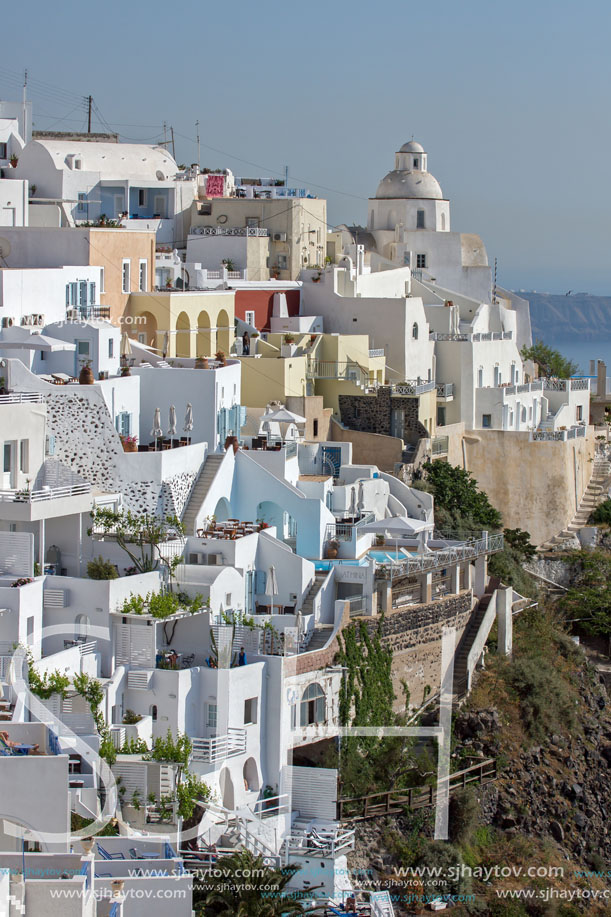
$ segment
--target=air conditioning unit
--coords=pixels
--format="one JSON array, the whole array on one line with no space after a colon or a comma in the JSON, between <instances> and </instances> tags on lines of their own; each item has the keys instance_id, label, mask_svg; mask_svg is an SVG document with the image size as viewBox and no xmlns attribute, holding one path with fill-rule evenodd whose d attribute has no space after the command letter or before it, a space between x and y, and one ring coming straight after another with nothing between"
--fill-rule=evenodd
<instances>
[{"instance_id":1,"label":"air conditioning unit","mask_svg":"<svg viewBox=\"0 0 611 917\"><path fill-rule=\"evenodd\" d=\"M44 325L44 315L42 314L37 314L34 318L34 323L41 326Z\"/></svg>"},{"instance_id":2,"label":"air conditioning unit","mask_svg":"<svg viewBox=\"0 0 611 917\"><path fill-rule=\"evenodd\" d=\"M191 565L196 565L201 563L201 554L197 553L190 553L188 563Z\"/></svg>"},{"instance_id":3,"label":"air conditioning unit","mask_svg":"<svg viewBox=\"0 0 611 917\"><path fill-rule=\"evenodd\" d=\"M223 565L223 555L217 553L215 554L208 554L205 562L209 565Z\"/></svg>"},{"instance_id":4,"label":"air conditioning unit","mask_svg":"<svg viewBox=\"0 0 611 917\"><path fill-rule=\"evenodd\" d=\"M2 328L6 328L14 326L13 325L13 318L11 317L4 317L1 324Z\"/></svg>"},{"instance_id":5,"label":"air conditioning unit","mask_svg":"<svg viewBox=\"0 0 611 917\"><path fill-rule=\"evenodd\" d=\"M273 241L276 242L286 242L287 240L287 232L277 232L273 234Z\"/></svg>"}]
</instances>

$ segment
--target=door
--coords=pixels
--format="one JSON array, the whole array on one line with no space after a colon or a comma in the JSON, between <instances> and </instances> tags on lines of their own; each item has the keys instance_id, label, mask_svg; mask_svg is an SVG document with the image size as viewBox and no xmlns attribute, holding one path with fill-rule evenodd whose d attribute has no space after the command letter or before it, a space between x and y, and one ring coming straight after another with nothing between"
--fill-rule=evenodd
<instances>
[{"instance_id":1,"label":"door","mask_svg":"<svg viewBox=\"0 0 611 917\"><path fill-rule=\"evenodd\" d=\"M167 200L165 196L161 195L155 195L154 200L154 214L158 214L160 218L164 219L167 218Z\"/></svg>"},{"instance_id":2,"label":"door","mask_svg":"<svg viewBox=\"0 0 611 917\"><path fill-rule=\"evenodd\" d=\"M90 361L90 342L87 340L76 340L75 361L75 375L78 376L82 368L86 362Z\"/></svg>"},{"instance_id":3,"label":"door","mask_svg":"<svg viewBox=\"0 0 611 917\"><path fill-rule=\"evenodd\" d=\"M116 194L114 197L114 213L113 218L117 218L120 214L124 212L124 195L120 194Z\"/></svg>"}]
</instances>

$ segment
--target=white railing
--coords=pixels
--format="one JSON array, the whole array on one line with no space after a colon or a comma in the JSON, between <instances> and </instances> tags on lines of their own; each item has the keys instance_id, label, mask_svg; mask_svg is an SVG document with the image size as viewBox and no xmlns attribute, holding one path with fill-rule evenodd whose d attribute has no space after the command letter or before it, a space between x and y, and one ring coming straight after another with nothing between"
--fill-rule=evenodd
<instances>
[{"instance_id":1,"label":"white railing","mask_svg":"<svg viewBox=\"0 0 611 917\"><path fill-rule=\"evenodd\" d=\"M577 438L581 438L586 436L586 425L569 428L568 430L536 430L532 432L532 441L543 442L561 442Z\"/></svg>"},{"instance_id":2,"label":"white railing","mask_svg":"<svg viewBox=\"0 0 611 917\"><path fill-rule=\"evenodd\" d=\"M449 397L453 396L454 392L454 383L443 383L440 382L436 383L437 395L439 397Z\"/></svg>"},{"instance_id":3,"label":"white railing","mask_svg":"<svg viewBox=\"0 0 611 917\"><path fill-rule=\"evenodd\" d=\"M433 381L423 382L419 380L404 380L404 381L391 384L391 390L393 394L404 395L416 395L435 390L437 384Z\"/></svg>"},{"instance_id":4,"label":"white railing","mask_svg":"<svg viewBox=\"0 0 611 917\"><path fill-rule=\"evenodd\" d=\"M29 403L42 403L44 399L42 393L32 392L34 393L22 393L16 392L14 393L0 395L0 404L16 403L20 403L24 402Z\"/></svg>"},{"instance_id":5,"label":"white railing","mask_svg":"<svg viewBox=\"0 0 611 917\"><path fill-rule=\"evenodd\" d=\"M253 237L267 237L269 234L269 229L260 227L224 227L219 226L215 227L191 227L190 234L194 235L211 236L230 236ZM210 276L210 271L207 275Z\"/></svg>"},{"instance_id":6,"label":"white railing","mask_svg":"<svg viewBox=\"0 0 611 917\"><path fill-rule=\"evenodd\" d=\"M246 729L234 728L229 727L227 734L211 738L192 738L192 760L204 763L212 763L242 754L246 751Z\"/></svg>"},{"instance_id":7,"label":"white railing","mask_svg":"<svg viewBox=\"0 0 611 917\"><path fill-rule=\"evenodd\" d=\"M250 809L259 818L264 818L274 816L281 814L285 814L291 811L290 804L290 798L287 793L258 800Z\"/></svg>"},{"instance_id":8,"label":"white railing","mask_svg":"<svg viewBox=\"0 0 611 917\"><path fill-rule=\"evenodd\" d=\"M480 538L450 546L443 550L436 550L424 555L415 555L405 560L376 563L376 567L390 569L393 575L410 575L414 573L420 573L455 564L462 561L497 552L503 550L505 537L501 534L493 534L483 533Z\"/></svg>"},{"instance_id":9,"label":"white railing","mask_svg":"<svg viewBox=\"0 0 611 917\"><path fill-rule=\"evenodd\" d=\"M90 641L79 644L79 649L81 656L92 654L96 652L97 645L97 641Z\"/></svg>"},{"instance_id":10,"label":"white railing","mask_svg":"<svg viewBox=\"0 0 611 917\"><path fill-rule=\"evenodd\" d=\"M548 378L543 381L545 390L562 392L571 391L587 391L590 387L590 383L589 379L552 379Z\"/></svg>"},{"instance_id":11,"label":"white railing","mask_svg":"<svg viewBox=\"0 0 611 917\"><path fill-rule=\"evenodd\" d=\"M371 358L383 357L385 354L384 348L375 348L373 349L369 349L368 355L370 359Z\"/></svg>"},{"instance_id":12,"label":"white railing","mask_svg":"<svg viewBox=\"0 0 611 917\"><path fill-rule=\"evenodd\" d=\"M68 497L91 494L91 483L85 483L70 486L44 488L40 490L32 491L25 489L26 488L0 491L0 502L9 502L36 503Z\"/></svg>"},{"instance_id":13,"label":"white railing","mask_svg":"<svg viewBox=\"0 0 611 917\"><path fill-rule=\"evenodd\" d=\"M315 844L310 845L307 832L300 834L292 834L284 839L283 850L287 863L290 855L307 853L308 855L317 856L334 857L343 851L354 849L355 845L355 828L347 831L338 831L333 834L328 834L321 830L316 832Z\"/></svg>"},{"instance_id":14,"label":"white railing","mask_svg":"<svg viewBox=\"0 0 611 917\"><path fill-rule=\"evenodd\" d=\"M513 339L513 331L506 331L504 332L470 333L455 333L433 332L429 335L429 339L435 341L478 342L509 340Z\"/></svg>"},{"instance_id":15,"label":"white railing","mask_svg":"<svg viewBox=\"0 0 611 917\"><path fill-rule=\"evenodd\" d=\"M349 361L345 362L313 360L310 359L307 365L306 372L307 378L320 379L336 379L349 381L363 385L370 385L369 374L358 363Z\"/></svg>"}]
</instances>

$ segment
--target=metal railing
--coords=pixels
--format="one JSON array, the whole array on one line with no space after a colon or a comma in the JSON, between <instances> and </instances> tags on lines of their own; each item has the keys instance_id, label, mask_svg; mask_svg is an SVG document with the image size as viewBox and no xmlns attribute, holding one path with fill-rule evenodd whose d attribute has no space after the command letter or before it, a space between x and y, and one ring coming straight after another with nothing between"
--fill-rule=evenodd
<instances>
[{"instance_id":1,"label":"metal railing","mask_svg":"<svg viewBox=\"0 0 611 917\"><path fill-rule=\"evenodd\" d=\"M67 497L83 495L91 493L91 483L84 483L70 486L54 487L33 491L25 489L17 489L0 491L0 502L38 503Z\"/></svg>"},{"instance_id":2,"label":"metal railing","mask_svg":"<svg viewBox=\"0 0 611 917\"><path fill-rule=\"evenodd\" d=\"M362 595L349 596L344 600L349 602L349 613L350 617L362 616L366 611L366 596Z\"/></svg>"},{"instance_id":3,"label":"metal railing","mask_svg":"<svg viewBox=\"0 0 611 917\"><path fill-rule=\"evenodd\" d=\"M569 440L586 436L586 425L569 428L568 430L536 430L532 432L532 441L543 442L563 442Z\"/></svg>"},{"instance_id":4,"label":"metal railing","mask_svg":"<svg viewBox=\"0 0 611 917\"><path fill-rule=\"evenodd\" d=\"M587 391L590 387L590 383L589 379L582 378L580 379L548 379L543 380L545 390L562 392L571 391Z\"/></svg>"},{"instance_id":5,"label":"metal railing","mask_svg":"<svg viewBox=\"0 0 611 917\"><path fill-rule=\"evenodd\" d=\"M306 853L310 856L334 857L341 852L354 849L355 843L355 829L344 831L340 830L330 835L322 831L317 831L315 839L310 843L307 830L300 834L292 834L286 837L283 844L283 851L286 858L297 853Z\"/></svg>"},{"instance_id":6,"label":"metal railing","mask_svg":"<svg viewBox=\"0 0 611 917\"><path fill-rule=\"evenodd\" d=\"M437 395L438 397L443 398L452 397L454 393L454 383L445 383L440 382L436 383Z\"/></svg>"},{"instance_id":7,"label":"metal railing","mask_svg":"<svg viewBox=\"0 0 611 917\"><path fill-rule=\"evenodd\" d=\"M513 339L513 331L504 331L506 332L466 333L457 333L433 332L429 335L429 339L434 341L479 342L509 340Z\"/></svg>"},{"instance_id":8,"label":"metal railing","mask_svg":"<svg viewBox=\"0 0 611 917\"><path fill-rule=\"evenodd\" d=\"M209 738L192 738L192 760L204 763L214 763L220 760L242 754L246 751L246 729L229 727L226 735Z\"/></svg>"},{"instance_id":9,"label":"metal railing","mask_svg":"<svg viewBox=\"0 0 611 917\"><path fill-rule=\"evenodd\" d=\"M230 236L253 237L269 237L269 231L267 228L257 227L224 227L219 226L215 227L191 227L189 234L193 235L212 236Z\"/></svg>"},{"instance_id":10,"label":"metal railing","mask_svg":"<svg viewBox=\"0 0 611 917\"><path fill-rule=\"evenodd\" d=\"M449 436L434 436L431 442L431 451L432 455L438 455L447 454L449 446Z\"/></svg>"},{"instance_id":11,"label":"metal railing","mask_svg":"<svg viewBox=\"0 0 611 917\"><path fill-rule=\"evenodd\" d=\"M375 514L370 512L362 516L356 523L352 522L348 523L339 522L333 523L327 523L325 534L325 542L335 540L348 542L352 541L355 531L358 527L375 521Z\"/></svg>"},{"instance_id":12,"label":"metal railing","mask_svg":"<svg viewBox=\"0 0 611 917\"><path fill-rule=\"evenodd\" d=\"M356 362L349 361L345 362L313 360L309 359L306 370L306 376L311 379L333 379L349 381L360 384L364 386L371 384L368 372Z\"/></svg>"},{"instance_id":13,"label":"metal railing","mask_svg":"<svg viewBox=\"0 0 611 917\"><path fill-rule=\"evenodd\" d=\"M44 400L42 393L36 392L16 392L7 394L0 395L0 404L21 403L42 403Z\"/></svg>"},{"instance_id":14,"label":"metal railing","mask_svg":"<svg viewBox=\"0 0 611 917\"><path fill-rule=\"evenodd\" d=\"M504 534L493 534L483 533L482 537L448 547L442 550L433 551L429 554L411 556L405 560L389 561L382 563L376 562L376 567L382 567L391 570L393 576L427 572L441 567L450 566L456 563L503 550L504 544Z\"/></svg>"},{"instance_id":15,"label":"metal railing","mask_svg":"<svg viewBox=\"0 0 611 917\"><path fill-rule=\"evenodd\" d=\"M375 348L373 349L369 349L368 355L370 359L371 358L383 357L385 354L384 348Z\"/></svg>"},{"instance_id":16,"label":"metal railing","mask_svg":"<svg viewBox=\"0 0 611 917\"><path fill-rule=\"evenodd\" d=\"M428 381L424 382L420 380L405 380L401 382L394 383L390 386L392 394L403 395L416 395L435 390L437 384L433 381Z\"/></svg>"}]
</instances>

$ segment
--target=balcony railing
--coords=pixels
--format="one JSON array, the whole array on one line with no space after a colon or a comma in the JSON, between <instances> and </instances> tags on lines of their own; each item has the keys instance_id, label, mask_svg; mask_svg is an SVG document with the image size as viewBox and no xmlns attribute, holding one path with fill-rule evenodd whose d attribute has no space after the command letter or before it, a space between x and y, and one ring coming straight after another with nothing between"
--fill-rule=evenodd
<instances>
[{"instance_id":1,"label":"balcony railing","mask_svg":"<svg viewBox=\"0 0 611 917\"><path fill-rule=\"evenodd\" d=\"M590 386L589 379L547 379L543 380L545 390L552 391L566 392L569 391L588 391Z\"/></svg>"},{"instance_id":2,"label":"balcony railing","mask_svg":"<svg viewBox=\"0 0 611 917\"><path fill-rule=\"evenodd\" d=\"M532 432L532 441L545 442L561 442L578 438L586 437L586 426L582 425L565 430L536 430Z\"/></svg>"},{"instance_id":3,"label":"balcony railing","mask_svg":"<svg viewBox=\"0 0 611 917\"><path fill-rule=\"evenodd\" d=\"M331 361L309 360L306 371L307 377L311 379L333 379L349 381L365 386L370 384L368 372L355 362L343 362Z\"/></svg>"},{"instance_id":4,"label":"balcony railing","mask_svg":"<svg viewBox=\"0 0 611 917\"><path fill-rule=\"evenodd\" d=\"M377 348L375 349L369 349L368 355L370 359L371 358L383 357L385 354L384 348Z\"/></svg>"},{"instance_id":5,"label":"balcony railing","mask_svg":"<svg viewBox=\"0 0 611 917\"><path fill-rule=\"evenodd\" d=\"M375 514L370 512L362 516L356 523L352 522L346 522L328 523L326 527L325 536L325 541L329 541L334 540L348 542L352 541L354 534L358 527L375 521Z\"/></svg>"},{"instance_id":6,"label":"balcony railing","mask_svg":"<svg viewBox=\"0 0 611 917\"><path fill-rule=\"evenodd\" d=\"M87 307L72 307L66 310L66 319L69 321L86 321L91 319L110 320L111 316L111 310L109 306L89 306Z\"/></svg>"},{"instance_id":7,"label":"balcony railing","mask_svg":"<svg viewBox=\"0 0 611 917\"><path fill-rule=\"evenodd\" d=\"M44 399L42 393L36 392L16 392L7 394L0 395L0 404L25 403L42 403Z\"/></svg>"},{"instance_id":8,"label":"balcony railing","mask_svg":"<svg viewBox=\"0 0 611 917\"><path fill-rule=\"evenodd\" d=\"M229 727L226 735L209 738L192 738L192 761L210 764L226 758L243 754L246 750L246 729Z\"/></svg>"},{"instance_id":9,"label":"balcony railing","mask_svg":"<svg viewBox=\"0 0 611 917\"><path fill-rule=\"evenodd\" d=\"M447 454L449 445L449 436L437 436L432 438L431 449L432 455L438 455Z\"/></svg>"},{"instance_id":10,"label":"balcony railing","mask_svg":"<svg viewBox=\"0 0 611 917\"><path fill-rule=\"evenodd\" d=\"M391 570L393 575L407 575L426 572L439 568L453 565L459 562L504 550L504 534L493 534L483 533L480 538L450 546L443 550L433 551L429 554L415 555L405 560L394 562L376 563L376 567L383 567Z\"/></svg>"},{"instance_id":11,"label":"balcony railing","mask_svg":"<svg viewBox=\"0 0 611 917\"><path fill-rule=\"evenodd\" d=\"M513 331L507 331L505 332L469 333L456 333L434 332L429 335L429 339L438 342L448 341L463 342L481 342L490 341L513 340Z\"/></svg>"},{"instance_id":12,"label":"balcony railing","mask_svg":"<svg viewBox=\"0 0 611 917\"><path fill-rule=\"evenodd\" d=\"M444 398L453 397L454 391L454 383L445 383L440 382L436 383L437 395L440 398Z\"/></svg>"},{"instance_id":13,"label":"balcony railing","mask_svg":"<svg viewBox=\"0 0 611 917\"><path fill-rule=\"evenodd\" d=\"M25 503L35 503L42 502L69 497L90 494L91 492L91 483L83 483L75 485L60 487L51 487L44 489L34 491L30 491L26 489L5 490L0 492L0 502Z\"/></svg>"},{"instance_id":14,"label":"balcony railing","mask_svg":"<svg viewBox=\"0 0 611 917\"><path fill-rule=\"evenodd\" d=\"M267 237L269 234L269 229L260 227L224 227L219 226L215 227L191 227L190 234L194 235L211 236L229 236L252 237Z\"/></svg>"},{"instance_id":15,"label":"balcony railing","mask_svg":"<svg viewBox=\"0 0 611 917\"><path fill-rule=\"evenodd\" d=\"M436 388L436 383L433 381L424 382L419 380L406 380L401 382L393 383L391 387L392 394L403 395L417 395L432 391Z\"/></svg>"}]
</instances>

